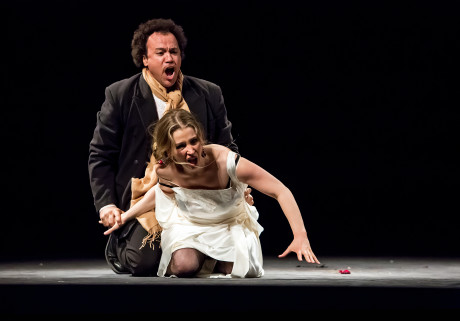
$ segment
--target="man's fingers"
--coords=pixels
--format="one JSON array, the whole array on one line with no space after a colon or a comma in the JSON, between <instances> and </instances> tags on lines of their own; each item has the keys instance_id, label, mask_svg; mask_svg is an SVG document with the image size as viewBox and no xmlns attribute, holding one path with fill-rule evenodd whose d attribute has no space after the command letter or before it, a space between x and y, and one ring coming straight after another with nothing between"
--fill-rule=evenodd
<instances>
[{"instance_id":1,"label":"man's fingers","mask_svg":"<svg viewBox=\"0 0 460 321\"><path fill-rule=\"evenodd\" d=\"M253 196L249 193L251 193L252 189L248 187L248 189L247 187L244 193L244 196L247 203L252 206L254 203Z\"/></svg>"}]
</instances>

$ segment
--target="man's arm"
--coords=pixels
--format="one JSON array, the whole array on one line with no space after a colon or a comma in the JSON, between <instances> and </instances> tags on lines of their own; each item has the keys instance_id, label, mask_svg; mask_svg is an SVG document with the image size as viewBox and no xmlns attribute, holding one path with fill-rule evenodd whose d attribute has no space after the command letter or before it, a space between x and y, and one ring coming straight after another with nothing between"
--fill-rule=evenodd
<instances>
[{"instance_id":1,"label":"man's arm","mask_svg":"<svg viewBox=\"0 0 460 321\"><path fill-rule=\"evenodd\" d=\"M224 102L224 98L220 87L216 85L211 86L211 107L213 114L215 118L215 137L213 142L227 147L236 153L238 153L238 147L233 138L231 130L232 130L232 124L228 118L227 114L227 110Z\"/></svg>"},{"instance_id":2,"label":"man's arm","mask_svg":"<svg viewBox=\"0 0 460 321\"><path fill-rule=\"evenodd\" d=\"M97 114L97 121L92 140L91 139L89 150L88 168L91 187L95 206L98 213L102 207L111 204L118 205L118 199L115 186L115 180L120 149L122 130L120 122L119 108L115 104L111 91L108 87L105 92L105 100L100 110Z\"/></svg>"}]
</instances>

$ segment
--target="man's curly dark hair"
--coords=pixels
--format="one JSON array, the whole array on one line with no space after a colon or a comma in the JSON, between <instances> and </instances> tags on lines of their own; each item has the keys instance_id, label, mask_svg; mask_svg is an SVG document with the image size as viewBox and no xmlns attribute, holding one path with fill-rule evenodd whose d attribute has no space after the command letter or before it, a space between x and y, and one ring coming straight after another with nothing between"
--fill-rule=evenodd
<instances>
[{"instance_id":1,"label":"man's curly dark hair","mask_svg":"<svg viewBox=\"0 0 460 321\"><path fill-rule=\"evenodd\" d=\"M166 33L172 33L175 37L178 43L182 60L185 56L184 52L187 42L186 38L182 27L176 24L173 20L169 19L163 19L153 19L139 25L138 29L134 33L131 45L132 50L131 51L134 63L138 67L143 67L143 57L147 55L147 46L146 48L147 41L151 34L155 32Z\"/></svg>"}]
</instances>

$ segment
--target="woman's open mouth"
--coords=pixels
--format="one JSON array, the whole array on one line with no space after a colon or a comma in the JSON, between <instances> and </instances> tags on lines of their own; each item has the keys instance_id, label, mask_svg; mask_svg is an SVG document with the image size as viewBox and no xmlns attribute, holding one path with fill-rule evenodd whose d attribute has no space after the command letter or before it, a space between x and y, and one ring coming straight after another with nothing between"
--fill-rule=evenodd
<instances>
[{"instance_id":1,"label":"woman's open mouth","mask_svg":"<svg viewBox=\"0 0 460 321\"><path fill-rule=\"evenodd\" d=\"M196 157L190 157L186 159L187 163L192 164L190 165L196 166L198 162L198 158Z\"/></svg>"}]
</instances>

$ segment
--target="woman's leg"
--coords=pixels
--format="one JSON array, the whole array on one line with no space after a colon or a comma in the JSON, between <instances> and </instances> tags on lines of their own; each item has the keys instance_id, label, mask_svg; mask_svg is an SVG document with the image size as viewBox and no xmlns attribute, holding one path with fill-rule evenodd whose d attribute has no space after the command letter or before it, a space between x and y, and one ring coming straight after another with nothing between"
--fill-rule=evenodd
<instances>
[{"instance_id":1,"label":"woman's leg","mask_svg":"<svg viewBox=\"0 0 460 321\"><path fill-rule=\"evenodd\" d=\"M216 264L214 271L220 273L227 274L231 274L233 267L233 262L217 261Z\"/></svg>"},{"instance_id":2,"label":"woman's leg","mask_svg":"<svg viewBox=\"0 0 460 321\"><path fill-rule=\"evenodd\" d=\"M191 248L183 248L176 251L172 253L171 260L167 270L167 274L172 275L179 277L192 277L196 275L200 270L203 264L205 259L205 255L195 249Z\"/></svg>"}]
</instances>

